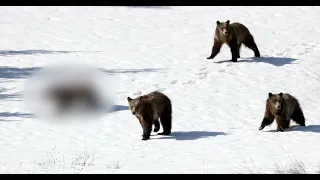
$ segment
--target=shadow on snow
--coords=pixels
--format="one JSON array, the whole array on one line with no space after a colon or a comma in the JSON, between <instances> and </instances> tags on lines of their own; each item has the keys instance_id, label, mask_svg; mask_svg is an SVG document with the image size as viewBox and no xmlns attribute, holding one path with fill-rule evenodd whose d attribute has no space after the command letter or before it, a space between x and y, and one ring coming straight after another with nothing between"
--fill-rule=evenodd
<instances>
[{"instance_id":1,"label":"shadow on snow","mask_svg":"<svg viewBox=\"0 0 320 180\"><path fill-rule=\"evenodd\" d=\"M9 67L3 66L1 67L0 68L0 79L3 78L9 78L7 79L14 78L18 79L21 78L25 78L31 75L36 71L40 70L41 68L39 67L23 68Z\"/></svg>"},{"instance_id":2,"label":"shadow on snow","mask_svg":"<svg viewBox=\"0 0 320 180\"><path fill-rule=\"evenodd\" d=\"M142 8L157 9L171 9L171 7L165 6L125 6L128 8Z\"/></svg>"},{"instance_id":3,"label":"shadow on snow","mask_svg":"<svg viewBox=\"0 0 320 180\"><path fill-rule=\"evenodd\" d=\"M5 88L1 88L0 93L0 100L4 100L15 101L22 101L17 99L21 99L22 97L22 93L17 93L9 94L4 92L8 91L9 90Z\"/></svg>"},{"instance_id":4,"label":"shadow on snow","mask_svg":"<svg viewBox=\"0 0 320 180\"><path fill-rule=\"evenodd\" d=\"M165 70L165 69L152 68L136 69L101 69L103 68L99 69L106 73L111 74L130 73L144 73L155 72Z\"/></svg>"},{"instance_id":5,"label":"shadow on snow","mask_svg":"<svg viewBox=\"0 0 320 180\"><path fill-rule=\"evenodd\" d=\"M32 114L26 113L21 113L17 112L13 113L7 112L1 112L0 115L0 117L19 117L30 118L34 118L36 117Z\"/></svg>"},{"instance_id":6,"label":"shadow on snow","mask_svg":"<svg viewBox=\"0 0 320 180\"><path fill-rule=\"evenodd\" d=\"M298 59L283 57L254 57L251 59L243 59L245 60L238 59L238 62L231 62L230 60L226 60L214 62L215 63L219 63L217 64L224 63L240 63L244 62L249 63L266 63L271 64L275 66L283 66L287 64L294 64L296 63L292 63Z\"/></svg>"},{"instance_id":7,"label":"shadow on snow","mask_svg":"<svg viewBox=\"0 0 320 180\"><path fill-rule=\"evenodd\" d=\"M292 125L294 126L290 126L290 128L285 130L284 132L290 132L294 131L309 132L320 133L320 125L310 125L306 126ZM272 129L274 130L270 130L264 132L276 132L276 130Z\"/></svg>"},{"instance_id":8,"label":"shadow on snow","mask_svg":"<svg viewBox=\"0 0 320 180\"><path fill-rule=\"evenodd\" d=\"M220 135L226 135L226 133L222 132L218 132L200 131L179 131L177 132L173 132L168 136L164 136L157 138L160 139L167 139L184 140L194 140L202 138L214 137Z\"/></svg>"},{"instance_id":9,"label":"shadow on snow","mask_svg":"<svg viewBox=\"0 0 320 180\"><path fill-rule=\"evenodd\" d=\"M0 50L0 56L5 56L22 55L29 55L46 54L62 54L71 53L88 52L103 52L101 51L63 51L47 50Z\"/></svg>"}]
</instances>

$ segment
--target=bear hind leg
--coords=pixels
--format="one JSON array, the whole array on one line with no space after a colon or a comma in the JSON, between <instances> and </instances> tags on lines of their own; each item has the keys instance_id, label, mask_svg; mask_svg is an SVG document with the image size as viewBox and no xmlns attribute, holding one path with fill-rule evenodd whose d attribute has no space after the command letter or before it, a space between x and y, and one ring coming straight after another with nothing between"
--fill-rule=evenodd
<instances>
[{"instance_id":1,"label":"bear hind leg","mask_svg":"<svg viewBox=\"0 0 320 180\"><path fill-rule=\"evenodd\" d=\"M301 126L305 126L305 118L301 108L299 107L297 107L293 113L292 117L290 118Z\"/></svg>"},{"instance_id":2,"label":"bear hind leg","mask_svg":"<svg viewBox=\"0 0 320 180\"><path fill-rule=\"evenodd\" d=\"M158 133L158 135L169 135L171 134L172 122L172 114L171 105L169 105L169 106L165 108L160 118L160 122L161 122L163 128L163 132L162 133Z\"/></svg>"},{"instance_id":3,"label":"bear hind leg","mask_svg":"<svg viewBox=\"0 0 320 180\"><path fill-rule=\"evenodd\" d=\"M237 61L239 54L239 50L238 45L236 41L237 40L232 40L229 45L231 51L232 59L229 61L233 62L237 62Z\"/></svg>"},{"instance_id":4,"label":"bear hind leg","mask_svg":"<svg viewBox=\"0 0 320 180\"><path fill-rule=\"evenodd\" d=\"M251 34L249 35L248 36L243 43L246 47L250 48L254 53L255 58L256 57L260 57L260 53L258 48L256 44L252 35Z\"/></svg>"},{"instance_id":5,"label":"bear hind leg","mask_svg":"<svg viewBox=\"0 0 320 180\"><path fill-rule=\"evenodd\" d=\"M160 123L158 119L155 119L154 122L154 127L155 125L154 132L158 132L160 129Z\"/></svg>"}]
</instances>

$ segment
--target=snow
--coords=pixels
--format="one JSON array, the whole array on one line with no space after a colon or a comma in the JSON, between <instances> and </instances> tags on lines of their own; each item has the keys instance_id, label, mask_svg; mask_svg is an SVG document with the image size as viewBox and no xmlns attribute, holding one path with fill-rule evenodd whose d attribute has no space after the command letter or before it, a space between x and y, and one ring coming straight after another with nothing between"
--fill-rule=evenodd
<instances>
[{"instance_id":1,"label":"snow","mask_svg":"<svg viewBox=\"0 0 320 180\"><path fill-rule=\"evenodd\" d=\"M0 10L1 21L0 36L0 130L0 173L248 173L248 169L261 170L266 173L273 173L276 164L286 165L294 161L302 161L310 172L316 172L319 164L320 100L320 63L319 59L320 39L320 7L169 7L164 8L148 7L9 7L2 6ZM61 124L37 118L28 108L22 97L26 83L30 76L44 66L60 62L72 62L87 63L94 67L104 69L109 76L118 79L114 99L116 107L114 111L88 123L70 124ZM127 96L135 97L156 90L162 91L171 98L173 106L173 127L171 136L153 136L147 141L142 141L140 124L128 109ZM269 93L288 92L299 99L306 118L306 127L294 127L285 132L274 132L276 126L275 122L262 131L258 130L264 114L265 101ZM238 21L247 26L253 35L261 53L262 58L253 58L253 52L249 49L242 47L239 63L228 62L232 56L226 44L214 59L208 60L213 43L213 35L217 20L224 21L229 20L233 22Z\"/></svg>"}]
</instances>

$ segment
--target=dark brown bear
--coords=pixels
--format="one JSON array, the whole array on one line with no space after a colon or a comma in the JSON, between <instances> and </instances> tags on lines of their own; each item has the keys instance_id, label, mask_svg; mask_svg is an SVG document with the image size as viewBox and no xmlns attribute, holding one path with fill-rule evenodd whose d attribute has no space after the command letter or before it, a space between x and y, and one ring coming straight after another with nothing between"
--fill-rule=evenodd
<instances>
[{"instance_id":1,"label":"dark brown bear","mask_svg":"<svg viewBox=\"0 0 320 180\"><path fill-rule=\"evenodd\" d=\"M249 31L247 27L240 23L235 22L235 23L230 24L229 20L225 21L227 22L222 22L222 23L218 21L216 22L217 24L214 37L214 43L211 55L206 59L212 59L219 53L222 46L225 43L230 47L232 56L232 62L237 62L237 59L240 58L240 49L242 44L251 49L254 53L255 57L260 57L260 53L252 35Z\"/></svg>"},{"instance_id":2,"label":"dark brown bear","mask_svg":"<svg viewBox=\"0 0 320 180\"><path fill-rule=\"evenodd\" d=\"M155 91L146 95L140 96L134 99L127 97L130 109L133 115L137 117L142 127L143 131L142 140L149 140L152 129L153 123L155 127L153 132L158 132L160 129L160 122L163 128L163 132L157 135L170 135L172 126L172 109L171 100L167 96L160 92ZM161 119L159 123L159 118Z\"/></svg>"},{"instance_id":3,"label":"dark brown bear","mask_svg":"<svg viewBox=\"0 0 320 180\"><path fill-rule=\"evenodd\" d=\"M276 118L277 126L277 131L283 131L290 126L290 119L291 119L301 126L305 126L305 118L299 103L297 99L291 95L287 93L283 93L275 94L269 93L268 96L269 96L267 100L266 101L266 107L264 117L259 129L260 130L264 129L264 127L270 125Z\"/></svg>"}]
</instances>

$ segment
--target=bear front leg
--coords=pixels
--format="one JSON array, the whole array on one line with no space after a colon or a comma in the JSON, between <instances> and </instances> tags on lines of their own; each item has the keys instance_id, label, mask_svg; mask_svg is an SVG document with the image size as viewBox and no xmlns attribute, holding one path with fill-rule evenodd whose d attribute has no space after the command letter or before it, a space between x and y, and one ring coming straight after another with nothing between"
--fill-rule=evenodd
<instances>
[{"instance_id":1,"label":"bear front leg","mask_svg":"<svg viewBox=\"0 0 320 180\"><path fill-rule=\"evenodd\" d=\"M152 125L150 124L149 124L145 126L143 130L143 133L142 140L146 140L150 139L150 137L152 129Z\"/></svg>"},{"instance_id":2,"label":"bear front leg","mask_svg":"<svg viewBox=\"0 0 320 180\"><path fill-rule=\"evenodd\" d=\"M268 106L268 102L266 105L266 109L264 115L264 117L259 128L259 130L261 130L265 128L265 126L267 126L273 123L275 117L274 116L270 111Z\"/></svg>"},{"instance_id":3,"label":"bear front leg","mask_svg":"<svg viewBox=\"0 0 320 180\"><path fill-rule=\"evenodd\" d=\"M273 123L274 119L274 117L268 118L264 117L262 122L261 123L260 128L259 126L259 130L261 130L265 128L267 126Z\"/></svg>"},{"instance_id":4,"label":"bear front leg","mask_svg":"<svg viewBox=\"0 0 320 180\"><path fill-rule=\"evenodd\" d=\"M282 132L286 129L285 125L286 127L286 122L285 121L280 115L276 115L275 117L277 124L277 132Z\"/></svg>"},{"instance_id":5,"label":"bear front leg","mask_svg":"<svg viewBox=\"0 0 320 180\"><path fill-rule=\"evenodd\" d=\"M152 129L152 123L150 123L143 118L141 118L140 122L143 130L142 139L142 140L146 140L150 139L150 137Z\"/></svg>"},{"instance_id":6,"label":"bear front leg","mask_svg":"<svg viewBox=\"0 0 320 180\"><path fill-rule=\"evenodd\" d=\"M210 56L206 58L209 59L213 59L220 51L221 47L221 43L219 42L215 42L212 48L212 51Z\"/></svg>"}]
</instances>

